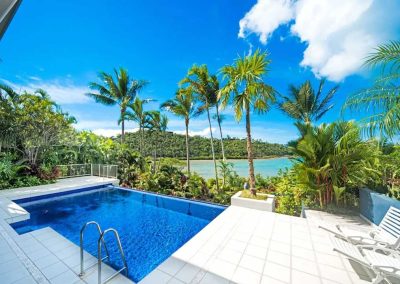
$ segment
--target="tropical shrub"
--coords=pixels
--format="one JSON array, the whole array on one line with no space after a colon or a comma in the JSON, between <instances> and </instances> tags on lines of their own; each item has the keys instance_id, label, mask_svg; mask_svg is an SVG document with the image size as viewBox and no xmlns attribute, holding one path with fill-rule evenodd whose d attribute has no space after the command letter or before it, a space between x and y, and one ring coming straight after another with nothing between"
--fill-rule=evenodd
<instances>
[{"instance_id":1,"label":"tropical shrub","mask_svg":"<svg viewBox=\"0 0 400 284\"><path fill-rule=\"evenodd\" d=\"M369 181L379 175L379 171L376 170L378 158L380 154L378 143L373 140L366 141L362 140L358 126L353 122L339 122L330 124L322 124L318 127L297 123L298 128L303 135L299 140L296 146L291 149L296 157L296 168L297 178L300 184L309 188L318 194L318 201L321 208L332 202L334 197L333 190L333 186L344 187L347 189L358 188L369 183Z\"/></svg>"}]
</instances>

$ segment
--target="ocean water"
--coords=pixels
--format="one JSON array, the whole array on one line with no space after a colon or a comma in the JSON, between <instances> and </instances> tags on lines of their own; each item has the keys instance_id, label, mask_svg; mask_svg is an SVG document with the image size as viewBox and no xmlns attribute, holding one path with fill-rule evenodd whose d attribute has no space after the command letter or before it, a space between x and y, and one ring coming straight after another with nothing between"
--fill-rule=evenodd
<instances>
[{"instance_id":1,"label":"ocean water","mask_svg":"<svg viewBox=\"0 0 400 284\"><path fill-rule=\"evenodd\" d=\"M290 168L292 166L292 162L289 158L283 157L282 158L264 159L254 159L255 174L259 173L263 176L273 176L277 174L280 169ZM203 177L208 179L214 177L214 165L212 160L192 160L191 163L191 170L196 172ZM234 170L240 175L238 176L247 177L248 175L248 160L230 160L228 161L234 164Z\"/></svg>"},{"instance_id":2,"label":"ocean water","mask_svg":"<svg viewBox=\"0 0 400 284\"><path fill-rule=\"evenodd\" d=\"M225 207L204 203L169 197L137 191L110 187L94 190L34 201L19 204L31 214L29 220L13 224L14 229L21 234L45 227L50 227L79 246L79 233L81 228L86 222L94 220L98 222L103 230L112 227L118 231L125 254L128 267L128 275L133 281L138 282L221 213ZM97 245L98 233L93 226L88 226L85 232L84 249L93 255L97 257ZM105 237L110 256L109 264L116 268L121 268L122 264L115 240L110 234Z\"/></svg>"}]
</instances>

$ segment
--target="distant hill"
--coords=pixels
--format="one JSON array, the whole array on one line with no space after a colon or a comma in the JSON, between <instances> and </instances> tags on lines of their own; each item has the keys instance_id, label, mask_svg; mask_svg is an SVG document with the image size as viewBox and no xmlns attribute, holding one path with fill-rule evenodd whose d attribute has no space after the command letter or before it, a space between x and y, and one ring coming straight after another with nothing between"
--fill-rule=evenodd
<instances>
[{"instance_id":1,"label":"distant hill","mask_svg":"<svg viewBox=\"0 0 400 284\"><path fill-rule=\"evenodd\" d=\"M158 145L157 150L159 156L166 157L177 158L182 159L186 158L185 137L184 135L177 134L170 132L159 134L159 138L153 133L145 132L144 154L147 156L152 156L154 145ZM288 147L281 144L264 142L259 140L253 140L254 158L265 158L273 156L284 156L290 154ZM211 159L211 144L209 138L198 136L189 137L191 159ZM225 154L228 159L243 159L247 158L246 139L231 138L229 137L224 139ZM136 133L126 133L125 142L132 148L139 151L139 133L135 132ZM214 139L214 145L217 158L220 158L221 154L220 140Z\"/></svg>"}]
</instances>

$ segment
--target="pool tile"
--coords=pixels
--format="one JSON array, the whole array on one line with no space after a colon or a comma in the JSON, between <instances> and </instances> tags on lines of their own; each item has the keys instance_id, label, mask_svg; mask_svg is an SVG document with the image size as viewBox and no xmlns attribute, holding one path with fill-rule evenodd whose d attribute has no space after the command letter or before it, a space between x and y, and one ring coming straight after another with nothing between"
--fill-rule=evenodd
<instances>
[{"instance_id":1,"label":"pool tile","mask_svg":"<svg viewBox=\"0 0 400 284\"><path fill-rule=\"evenodd\" d=\"M176 275L181 268L185 265L185 262L181 260L172 257L170 258L169 258L160 265L159 264L158 269L172 276Z\"/></svg>"},{"instance_id":2,"label":"pool tile","mask_svg":"<svg viewBox=\"0 0 400 284\"><path fill-rule=\"evenodd\" d=\"M195 254L196 255L192 257L189 262L191 264L199 267L203 267L211 257L210 255L202 253L203 252L199 252Z\"/></svg>"},{"instance_id":3,"label":"pool tile","mask_svg":"<svg viewBox=\"0 0 400 284\"><path fill-rule=\"evenodd\" d=\"M247 255L243 255L243 256L239 264L240 267L245 268L251 271L253 271L259 274L262 274L264 266L264 260L259 259L259 258Z\"/></svg>"},{"instance_id":4,"label":"pool tile","mask_svg":"<svg viewBox=\"0 0 400 284\"><path fill-rule=\"evenodd\" d=\"M4 284L6 284L13 283L29 276L29 274L23 266L18 266L20 267L14 267L14 268L9 270L4 273L0 274L1 283Z\"/></svg>"},{"instance_id":5,"label":"pool tile","mask_svg":"<svg viewBox=\"0 0 400 284\"><path fill-rule=\"evenodd\" d=\"M269 249L273 251L274 251L287 254L290 255L291 253L291 246L287 244L281 242L275 241L271 241L269 245Z\"/></svg>"},{"instance_id":6,"label":"pool tile","mask_svg":"<svg viewBox=\"0 0 400 284\"><path fill-rule=\"evenodd\" d=\"M197 266L196 266L189 263L187 264L185 264L182 268L174 277L186 283L190 283L193 280L200 270L201 269Z\"/></svg>"},{"instance_id":7,"label":"pool tile","mask_svg":"<svg viewBox=\"0 0 400 284\"><path fill-rule=\"evenodd\" d=\"M206 270L219 276L226 279L230 280L237 266L226 261L224 261L214 258L209 261L206 267Z\"/></svg>"},{"instance_id":8,"label":"pool tile","mask_svg":"<svg viewBox=\"0 0 400 284\"><path fill-rule=\"evenodd\" d=\"M319 268L321 272L322 278L329 280L337 281L338 282L343 284L352 283L352 282L347 272L347 271L330 266L329 265L319 264Z\"/></svg>"},{"instance_id":9,"label":"pool tile","mask_svg":"<svg viewBox=\"0 0 400 284\"><path fill-rule=\"evenodd\" d=\"M17 257L14 252L10 251L3 254L0 254L0 264L8 262L12 260L17 259Z\"/></svg>"},{"instance_id":10,"label":"pool tile","mask_svg":"<svg viewBox=\"0 0 400 284\"><path fill-rule=\"evenodd\" d=\"M11 260L7 262L5 262L0 264L0 275L6 273L11 270L16 269L19 267L23 266L22 265L21 261L17 258Z\"/></svg>"},{"instance_id":11,"label":"pool tile","mask_svg":"<svg viewBox=\"0 0 400 284\"><path fill-rule=\"evenodd\" d=\"M88 283L91 284L98 284L98 270L96 265L95 267L86 272L86 273L82 278L83 281ZM106 280L106 279L116 272L116 271L107 265L103 264L101 270L102 273L101 276L102 281ZM127 283L125 278L122 275L119 275L114 278L113 279L112 283L120 283L125 279L125 283Z\"/></svg>"},{"instance_id":12,"label":"pool tile","mask_svg":"<svg viewBox=\"0 0 400 284\"><path fill-rule=\"evenodd\" d=\"M283 266L290 267L291 265L291 256L287 254L274 251L272 251L272 250L268 252L267 261L282 265Z\"/></svg>"},{"instance_id":13,"label":"pool tile","mask_svg":"<svg viewBox=\"0 0 400 284\"><path fill-rule=\"evenodd\" d=\"M343 269L344 267L344 266L340 257L328 254L318 253L317 251L316 255L318 263L329 265L338 268Z\"/></svg>"},{"instance_id":14,"label":"pool tile","mask_svg":"<svg viewBox=\"0 0 400 284\"><path fill-rule=\"evenodd\" d=\"M51 254L51 252L47 250L48 249L42 247L42 249L28 253L27 254L28 257L33 261L35 261L42 258L47 256Z\"/></svg>"},{"instance_id":15,"label":"pool tile","mask_svg":"<svg viewBox=\"0 0 400 284\"><path fill-rule=\"evenodd\" d=\"M51 254L45 256L41 258L40 258L34 262L36 266L40 269L43 269L60 261L55 255Z\"/></svg>"},{"instance_id":16,"label":"pool tile","mask_svg":"<svg viewBox=\"0 0 400 284\"><path fill-rule=\"evenodd\" d=\"M285 282L272 278L268 276L263 275L261 280L260 284L287 284L290 282Z\"/></svg>"},{"instance_id":17,"label":"pool tile","mask_svg":"<svg viewBox=\"0 0 400 284\"><path fill-rule=\"evenodd\" d=\"M302 248L302 247L293 246L292 249L292 255L297 257L305 259L311 261L316 261L315 257L315 253L314 250Z\"/></svg>"},{"instance_id":18,"label":"pool tile","mask_svg":"<svg viewBox=\"0 0 400 284\"><path fill-rule=\"evenodd\" d=\"M184 284L186 283L179 280L180 279L173 278L171 279L166 283L171 284Z\"/></svg>"},{"instance_id":19,"label":"pool tile","mask_svg":"<svg viewBox=\"0 0 400 284\"><path fill-rule=\"evenodd\" d=\"M141 281L140 280L140 284L156 284L154 283L160 284L169 283L167 282L173 278L168 274L157 269L152 272L145 278Z\"/></svg>"},{"instance_id":20,"label":"pool tile","mask_svg":"<svg viewBox=\"0 0 400 284\"><path fill-rule=\"evenodd\" d=\"M59 261L44 268L42 270L43 273L47 279L50 279L63 273L64 272L68 271L69 269L65 264Z\"/></svg>"},{"instance_id":21,"label":"pool tile","mask_svg":"<svg viewBox=\"0 0 400 284\"><path fill-rule=\"evenodd\" d=\"M18 279L15 283L14 281L13 284L37 284L37 283L31 276L27 276L23 278L19 280Z\"/></svg>"},{"instance_id":22,"label":"pool tile","mask_svg":"<svg viewBox=\"0 0 400 284\"><path fill-rule=\"evenodd\" d=\"M65 248L54 252L55 255L62 260L69 257L74 256L79 259L80 251L80 250L77 246L73 246L72 244L69 246L68 246Z\"/></svg>"},{"instance_id":23,"label":"pool tile","mask_svg":"<svg viewBox=\"0 0 400 284\"><path fill-rule=\"evenodd\" d=\"M265 258L267 254L267 248L265 248L258 246L249 244L246 248L245 253L247 255L248 255L260 258L261 259L265 259Z\"/></svg>"},{"instance_id":24,"label":"pool tile","mask_svg":"<svg viewBox=\"0 0 400 284\"><path fill-rule=\"evenodd\" d=\"M238 267L235 272L233 276L232 280L234 283L243 284L259 284L260 282L261 276L262 275L251 270L246 269L241 267Z\"/></svg>"},{"instance_id":25,"label":"pool tile","mask_svg":"<svg viewBox=\"0 0 400 284\"><path fill-rule=\"evenodd\" d=\"M230 248L224 248L220 253L216 254L216 257L220 259L224 260L236 265L239 264L240 260L241 259L243 254L234 250L228 249Z\"/></svg>"},{"instance_id":26,"label":"pool tile","mask_svg":"<svg viewBox=\"0 0 400 284\"><path fill-rule=\"evenodd\" d=\"M230 281L220 276L209 272L210 273L206 273L202 280L201 279L200 284L228 284L229 282Z\"/></svg>"},{"instance_id":27,"label":"pool tile","mask_svg":"<svg viewBox=\"0 0 400 284\"><path fill-rule=\"evenodd\" d=\"M289 267L280 265L272 262L267 261L264 266L263 275L269 276L270 277L281 280L285 282L290 282L291 276L291 270Z\"/></svg>"},{"instance_id":28,"label":"pool tile","mask_svg":"<svg viewBox=\"0 0 400 284\"><path fill-rule=\"evenodd\" d=\"M319 277L307 273L294 270L292 272L292 284L305 284L303 283L312 284L321 284L322 282L322 281ZM344 284L346 283L341 283Z\"/></svg>"},{"instance_id":29,"label":"pool tile","mask_svg":"<svg viewBox=\"0 0 400 284\"><path fill-rule=\"evenodd\" d=\"M70 270L68 270L55 277L50 279L50 282L53 284L59 284L74 283L80 281L79 277L74 273Z\"/></svg>"},{"instance_id":30,"label":"pool tile","mask_svg":"<svg viewBox=\"0 0 400 284\"><path fill-rule=\"evenodd\" d=\"M317 263L301 258L293 256L292 257L292 268L297 270L303 272L313 275L318 276L319 274L319 272L317 267Z\"/></svg>"}]
</instances>

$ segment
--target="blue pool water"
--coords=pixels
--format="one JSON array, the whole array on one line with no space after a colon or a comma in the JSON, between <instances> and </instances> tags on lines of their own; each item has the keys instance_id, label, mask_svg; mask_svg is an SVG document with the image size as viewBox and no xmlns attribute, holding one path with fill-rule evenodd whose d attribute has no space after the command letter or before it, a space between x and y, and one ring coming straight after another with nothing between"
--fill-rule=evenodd
<instances>
[{"instance_id":1,"label":"blue pool water","mask_svg":"<svg viewBox=\"0 0 400 284\"><path fill-rule=\"evenodd\" d=\"M225 207L209 204L136 191L123 189L110 186L98 189L93 189L77 193L31 201L27 200L16 201L30 213L30 220L16 223L12 225L19 234L46 227L52 228L79 246L79 232L83 224L92 220L97 221L104 230L110 227L115 228L119 233L126 257L129 270L129 277L135 282L139 281L203 228L226 208ZM85 235L85 249L93 255L97 257L97 244L98 234L94 226L88 226ZM106 237L107 246L110 252L110 264L118 269L122 265L116 243L111 234Z\"/></svg>"}]
</instances>

